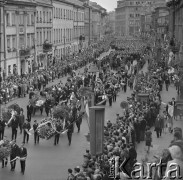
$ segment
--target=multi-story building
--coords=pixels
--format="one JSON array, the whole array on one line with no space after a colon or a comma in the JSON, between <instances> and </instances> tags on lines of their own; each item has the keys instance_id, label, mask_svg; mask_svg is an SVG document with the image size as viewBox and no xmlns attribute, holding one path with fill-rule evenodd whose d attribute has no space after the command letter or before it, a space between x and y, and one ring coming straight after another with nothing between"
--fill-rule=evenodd
<instances>
[{"instance_id":1,"label":"multi-story building","mask_svg":"<svg viewBox=\"0 0 183 180\"><path fill-rule=\"evenodd\" d=\"M92 7L92 42L95 42L101 39L101 29L102 25L101 27L102 17L101 6L100 6L95 2L90 2L90 4Z\"/></svg>"},{"instance_id":2,"label":"multi-story building","mask_svg":"<svg viewBox=\"0 0 183 180\"><path fill-rule=\"evenodd\" d=\"M152 11L155 7L159 7L160 5L165 4L165 0L152 0L154 1L146 0L139 0L141 1L133 0L121 0L117 2L116 15L116 34L119 36L132 36L138 33L144 28L145 28L145 26L144 22L145 22L145 13L148 12L148 13ZM144 21L142 23L141 20ZM144 27L140 27L143 26L144 26Z\"/></svg>"},{"instance_id":3,"label":"multi-story building","mask_svg":"<svg viewBox=\"0 0 183 180\"><path fill-rule=\"evenodd\" d=\"M85 10L84 15L84 22L85 20L84 29L85 29L84 32L85 40L83 44L84 47L87 47L89 44L90 46L90 44L92 37L92 7L90 5L89 1L84 1L86 0L82 1L84 2L84 8L85 6L84 12Z\"/></svg>"},{"instance_id":4,"label":"multi-story building","mask_svg":"<svg viewBox=\"0 0 183 180\"><path fill-rule=\"evenodd\" d=\"M67 1L62 1L54 0L53 3L53 36L54 56L57 57L58 60L62 58L60 57L66 56L72 49L71 50L71 45L73 41L73 26L74 28L73 19L74 16L73 11L73 4Z\"/></svg>"},{"instance_id":5,"label":"multi-story building","mask_svg":"<svg viewBox=\"0 0 183 180\"><path fill-rule=\"evenodd\" d=\"M83 43L85 40L84 35L85 31L84 24L85 26L85 21L84 17L85 9L82 2L77 0L71 0L69 1L73 2L73 10L74 16L73 20L74 26L73 40L74 40L73 44L74 52L76 52L81 51L83 47Z\"/></svg>"},{"instance_id":6,"label":"multi-story building","mask_svg":"<svg viewBox=\"0 0 183 180\"><path fill-rule=\"evenodd\" d=\"M165 33L166 35L168 31L169 21L169 11L167 7L157 7L155 10L156 15L157 13L156 18L156 27L155 31L156 31L159 37L161 37L162 35L162 38Z\"/></svg>"},{"instance_id":7,"label":"multi-story building","mask_svg":"<svg viewBox=\"0 0 183 180\"><path fill-rule=\"evenodd\" d=\"M176 3L174 8L173 4L173 0L170 0L167 4L167 5L170 9L170 21L169 25L170 24L169 28L170 36L172 37L174 36L177 43L178 45L179 43L179 55L178 57L180 61L183 61L183 1L180 0L175 2L177 2L177 5ZM175 13L172 12L176 11L175 12Z\"/></svg>"},{"instance_id":8,"label":"multi-story building","mask_svg":"<svg viewBox=\"0 0 183 180\"><path fill-rule=\"evenodd\" d=\"M0 77L2 81L2 77L4 80L5 74L5 68L6 70L5 63L5 56L4 49L5 51L4 46L4 34L5 30L4 23L4 1L1 2L0 0Z\"/></svg>"},{"instance_id":9,"label":"multi-story building","mask_svg":"<svg viewBox=\"0 0 183 180\"><path fill-rule=\"evenodd\" d=\"M118 36L132 36L138 32L139 32L140 26L140 22L142 2L133 0L121 0L123 1L118 1L116 11L115 9L116 19L116 29L115 29L117 37Z\"/></svg>"},{"instance_id":10,"label":"multi-story building","mask_svg":"<svg viewBox=\"0 0 183 180\"><path fill-rule=\"evenodd\" d=\"M108 17L109 25L111 29L112 33L115 33L115 11L112 11L108 13Z\"/></svg>"},{"instance_id":11,"label":"multi-story building","mask_svg":"<svg viewBox=\"0 0 183 180\"><path fill-rule=\"evenodd\" d=\"M4 25L5 29L4 36L5 39L4 48L5 57L4 62L4 66L6 75L13 74L17 74L28 73L32 72L35 59L35 22L36 4L33 2L29 0L13 0L9 1L6 1L6 3L4 6L4 17L5 21Z\"/></svg>"},{"instance_id":12,"label":"multi-story building","mask_svg":"<svg viewBox=\"0 0 183 180\"><path fill-rule=\"evenodd\" d=\"M52 38L53 30L53 10L52 1L50 0L36 0L36 43L36 67L40 69L45 68L47 68L52 61L53 57L52 45L53 41L53 36Z\"/></svg>"}]
</instances>

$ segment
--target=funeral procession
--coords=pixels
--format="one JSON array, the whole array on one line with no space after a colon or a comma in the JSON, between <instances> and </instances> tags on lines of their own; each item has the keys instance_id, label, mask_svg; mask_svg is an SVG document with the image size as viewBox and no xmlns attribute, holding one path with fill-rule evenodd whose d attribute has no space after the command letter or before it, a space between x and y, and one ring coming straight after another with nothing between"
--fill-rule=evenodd
<instances>
[{"instance_id":1,"label":"funeral procession","mask_svg":"<svg viewBox=\"0 0 183 180\"><path fill-rule=\"evenodd\" d=\"M131 180L141 180L145 179L160 180L183 180L183 138L182 134L183 124L183 0L47 0L0 0L0 180Z\"/></svg>"}]
</instances>

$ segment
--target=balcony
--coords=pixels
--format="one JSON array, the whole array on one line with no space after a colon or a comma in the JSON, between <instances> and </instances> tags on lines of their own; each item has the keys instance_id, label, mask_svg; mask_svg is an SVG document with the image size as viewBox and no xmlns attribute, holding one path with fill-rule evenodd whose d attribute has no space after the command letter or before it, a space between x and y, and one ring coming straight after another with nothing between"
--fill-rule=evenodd
<instances>
[{"instance_id":1,"label":"balcony","mask_svg":"<svg viewBox=\"0 0 183 180\"><path fill-rule=\"evenodd\" d=\"M44 52L48 52L52 50L52 46L54 45L51 44L46 41L47 42L44 42L43 46L43 50Z\"/></svg>"},{"instance_id":2,"label":"balcony","mask_svg":"<svg viewBox=\"0 0 183 180\"><path fill-rule=\"evenodd\" d=\"M30 49L26 48L28 49L23 49L19 51L21 57L22 56L26 56L30 55Z\"/></svg>"}]
</instances>

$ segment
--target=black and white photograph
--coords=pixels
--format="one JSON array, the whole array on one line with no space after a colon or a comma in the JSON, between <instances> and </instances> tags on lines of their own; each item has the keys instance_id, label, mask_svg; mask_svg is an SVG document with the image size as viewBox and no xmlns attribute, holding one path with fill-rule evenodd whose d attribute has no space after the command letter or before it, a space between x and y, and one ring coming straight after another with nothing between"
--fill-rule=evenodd
<instances>
[{"instance_id":1,"label":"black and white photograph","mask_svg":"<svg viewBox=\"0 0 183 180\"><path fill-rule=\"evenodd\" d=\"M183 138L182 134L183 124L183 0L0 0L0 180L146 180L183 180Z\"/></svg>"}]
</instances>

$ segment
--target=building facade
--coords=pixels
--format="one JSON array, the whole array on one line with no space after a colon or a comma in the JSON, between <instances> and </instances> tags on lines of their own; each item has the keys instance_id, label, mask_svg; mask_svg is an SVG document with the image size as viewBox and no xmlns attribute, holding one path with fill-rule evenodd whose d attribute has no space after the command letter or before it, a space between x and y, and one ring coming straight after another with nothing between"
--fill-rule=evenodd
<instances>
[{"instance_id":1,"label":"building facade","mask_svg":"<svg viewBox=\"0 0 183 180\"><path fill-rule=\"evenodd\" d=\"M36 0L36 64L36 68L40 69L47 68L52 61L53 55L52 47L53 39L52 35L53 33L53 8L51 0Z\"/></svg>"},{"instance_id":2,"label":"building facade","mask_svg":"<svg viewBox=\"0 0 183 180\"><path fill-rule=\"evenodd\" d=\"M112 11L108 13L108 16L109 26L113 34L114 32L115 34L115 24L116 26L115 19L115 11Z\"/></svg>"},{"instance_id":3,"label":"building facade","mask_svg":"<svg viewBox=\"0 0 183 180\"><path fill-rule=\"evenodd\" d=\"M5 24L4 22L5 29L4 36L5 40L4 47L5 48L4 53L5 53L4 66L6 75L15 74L19 74L28 73L32 72L35 59L35 21L36 5L34 2L27 0L23 0L15 1L17 0L13 0L11 1L7 1L5 5L4 6L4 16Z\"/></svg>"},{"instance_id":4,"label":"building facade","mask_svg":"<svg viewBox=\"0 0 183 180\"><path fill-rule=\"evenodd\" d=\"M85 22L84 27L84 32L85 40L83 45L85 46L83 47L87 47L89 44L90 46L90 44L92 37L92 7L90 6L89 1L88 1L84 3L85 10L83 11L85 11L84 16L84 24Z\"/></svg>"},{"instance_id":5,"label":"building facade","mask_svg":"<svg viewBox=\"0 0 183 180\"><path fill-rule=\"evenodd\" d=\"M84 12L85 14L85 9L82 2L75 0L69 0L73 2L73 11L74 15L73 22L74 26L73 33L74 31L73 36L73 45L72 43L73 48L73 52L77 52L82 50L84 46L83 45L85 40L84 36L85 38L84 32L85 34L85 29L84 27L85 23L85 19Z\"/></svg>"},{"instance_id":6,"label":"building facade","mask_svg":"<svg viewBox=\"0 0 183 180\"><path fill-rule=\"evenodd\" d=\"M133 36L137 34L145 29L145 14L148 13L149 13L154 10L154 8L161 6L164 4L165 4L165 0L152 0L154 1L142 0L138 1L136 0L121 0L117 2L117 8L115 9L116 17L116 25L115 29L117 37L118 36ZM142 23L141 21L142 19Z\"/></svg>"},{"instance_id":7,"label":"building facade","mask_svg":"<svg viewBox=\"0 0 183 180\"><path fill-rule=\"evenodd\" d=\"M170 24L169 28L170 36L175 38L176 44L178 44L179 49L178 50L178 60L183 61L183 1L180 0L175 2L177 2L177 5L176 3L174 8L173 4L173 1L171 0L167 3L168 8L169 6L170 14ZM173 13L174 11L175 9L175 13Z\"/></svg>"},{"instance_id":8,"label":"building facade","mask_svg":"<svg viewBox=\"0 0 183 180\"><path fill-rule=\"evenodd\" d=\"M0 37L1 49L0 54L1 72L1 76L5 75L30 73L38 69L45 69L51 65L55 59L59 61L65 56L70 55L75 52L81 51L83 48L87 47L90 42L100 40L104 35L105 29L101 27L105 26L105 14L106 10L96 3L86 0L13 0L9 1L1 0L0 13L1 22ZM2 1L4 2L2 7ZM88 2L86 5L85 1Z\"/></svg>"},{"instance_id":9,"label":"building facade","mask_svg":"<svg viewBox=\"0 0 183 180\"><path fill-rule=\"evenodd\" d=\"M53 42L54 56L55 56L57 60L61 60L61 58L65 56L72 50L71 48L71 44L73 41L73 26L74 28L73 21L73 16L74 18L73 10L73 6L71 3L62 1L53 1Z\"/></svg>"},{"instance_id":10,"label":"building facade","mask_svg":"<svg viewBox=\"0 0 183 180\"><path fill-rule=\"evenodd\" d=\"M2 81L2 77L4 80L5 74L5 68L6 70L5 63L5 58L6 60L4 51L5 50L4 47L4 34L5 30L4 23L4 2L0 2L0 77Z\"/></svg>"}]
</instances>

